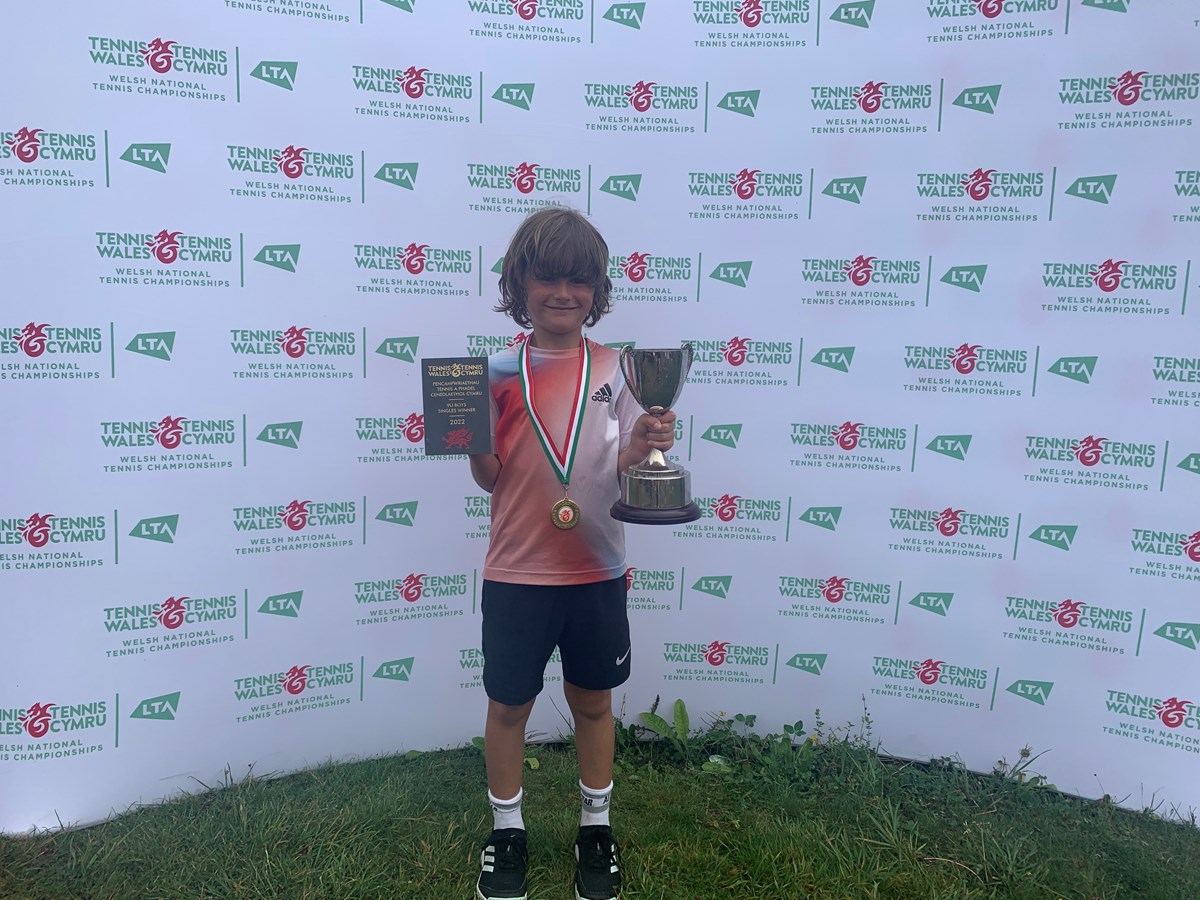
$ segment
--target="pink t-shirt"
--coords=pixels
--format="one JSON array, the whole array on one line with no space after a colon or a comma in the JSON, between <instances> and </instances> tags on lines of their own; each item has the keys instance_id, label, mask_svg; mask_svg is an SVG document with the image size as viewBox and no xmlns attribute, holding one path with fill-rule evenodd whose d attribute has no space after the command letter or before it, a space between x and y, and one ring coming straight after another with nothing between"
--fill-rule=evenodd
<instances>
[{"instance_id":1,"label":"pink t-shirt","mask_svg":"<svg viewBox=\"0 0 1200 900\"><path fill-rule=\"evenodd\" d=\"M617 352L588 340L591 357L579 436L567 494L582 509L578 525L572 529L559 529L552 520L552 506L564 497L563 485L544 451L526 409L515 346L488 357L494 448L502 466L491 496L491 536L484 566L484 579L504 582L551 585L592 583L617 577L624 573L624 536L622 523L611 517L609 510L619 495L617 461L620 448L625 446L641 409L628 392L619 369ZM579 348L550 351L528 346L538 413L558 450L563 450L579 372Z\"/></svg>"}]
</instances>

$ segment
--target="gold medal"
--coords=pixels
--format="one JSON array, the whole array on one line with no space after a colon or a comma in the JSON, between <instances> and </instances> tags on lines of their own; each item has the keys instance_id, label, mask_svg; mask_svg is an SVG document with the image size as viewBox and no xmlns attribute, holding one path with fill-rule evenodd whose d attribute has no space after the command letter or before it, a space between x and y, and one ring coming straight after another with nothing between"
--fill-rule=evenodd
<instances>
[{"instance_id":1,"label":"gold medal","mask_svg":"<svg viewBox=\"0 0 1200 900\"><path fill-rule=\"evenodd\" d=\"M578 524L581 514L580 507L567 496L552 506L552 518L555 526L561 529L572 529Z\"/></svg>"}]
</instances>

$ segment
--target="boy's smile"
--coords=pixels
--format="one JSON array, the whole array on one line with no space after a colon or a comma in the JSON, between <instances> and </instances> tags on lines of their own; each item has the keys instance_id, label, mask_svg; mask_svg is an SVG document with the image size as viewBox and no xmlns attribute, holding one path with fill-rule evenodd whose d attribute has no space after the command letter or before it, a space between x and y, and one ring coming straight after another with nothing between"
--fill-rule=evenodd
<instances>
[{"instance_id":1,"label":"boy's smile","mask_svg":"<svg viewBox=\"0 0 1200 900\"><path fill-rule=\"evenodd\" d=\"M525 303L534 331L534 345L543 349L569 349L575 347L580 340L583 324L591 312L594 298L593 285L562 278L552 281L542 281L528 276L525 280Z\"/></svg>"}]
</instances>

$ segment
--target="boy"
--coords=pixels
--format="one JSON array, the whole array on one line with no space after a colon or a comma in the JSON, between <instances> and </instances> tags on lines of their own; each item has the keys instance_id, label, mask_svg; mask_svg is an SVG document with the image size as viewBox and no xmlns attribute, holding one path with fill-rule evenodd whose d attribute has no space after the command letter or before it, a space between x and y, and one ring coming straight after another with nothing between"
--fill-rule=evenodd
<instances>
[{"instance_id":1,"label":"boy","mask_svg":"<svg viewBox=\"0 0 1200 900\"><path fill-rule=\"evenodd\" d=\"M580 900L614 900L621 891L618 851L609 823L614 741L611 691L629 678L631 650L626 605L623 526L608 513L618 494L618 472L643 461L652 449L667 450L673 446L675 413L644 415L625 387L616 352L585 339L582 332L609 311L608 248L598 231L577 211L551 206L528 215L514 235L502 262L500 310L533 333L488 360L495 453L469 457L475 483L491 494L491 538L485 562L482 603L485 688L488 698L484 753L495 828L482 849L477 900L526 898L526 835L521 810L525 728L553 647L560 647L566 700L573 714L582 801L581 823L576 843L576 897Z\"/></svg>"}]
</instances>

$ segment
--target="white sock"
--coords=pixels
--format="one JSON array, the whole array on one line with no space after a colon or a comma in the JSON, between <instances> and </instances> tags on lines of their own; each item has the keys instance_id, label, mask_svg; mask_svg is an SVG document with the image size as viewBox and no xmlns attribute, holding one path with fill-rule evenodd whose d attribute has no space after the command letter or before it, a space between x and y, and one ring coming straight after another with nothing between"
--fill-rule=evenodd
<instances>
[{"instance_id":1,"label":"white sock","mask_svg":"<svg viewBox=\"0 0 1200 900\"><path fill-rule=\"evenodd\" d=\"M523 787L514 797L508 800L502 800L494 796L489 790L488 797L494 816L494 829L515 828L524 830L525 826L523 820L521 807L523 796Z\"/></svg>"},{"instance_id":2,"label":"white sock","mask_svg":"<svg viewBox=\"0 0 1200 900\"><path fill-rule=\"evenodd\" d=\"M607 787L599 789L590 788L580 781L582 807L581 814L581 826L604 825L609 825L609 810L613 785L611 781Z\"/></svg>"}]
</instances>

